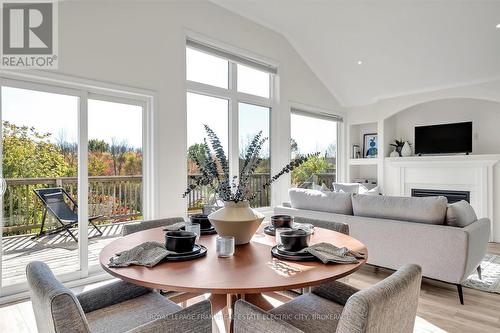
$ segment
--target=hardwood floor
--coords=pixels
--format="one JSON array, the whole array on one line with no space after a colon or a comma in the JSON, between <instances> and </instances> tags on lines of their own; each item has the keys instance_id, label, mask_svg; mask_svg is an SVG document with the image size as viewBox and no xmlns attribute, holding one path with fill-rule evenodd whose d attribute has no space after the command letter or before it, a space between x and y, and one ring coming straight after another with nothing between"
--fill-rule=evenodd
<instances>
[{"instance_id":1,"label":"hardwood floor","mask_svg":"<svg viewBox=\"0 0 500 333\"><path fill-rule=\"evenodd\" d=\"M475 332L500 332L500 294L488 293L463 287L464 293L465 305L460 305L455 285L424 279L422 286L415 329L417 333L438 332L468 333ZM10 304L0 307L0 332L36 332L36 325L30 302L24 301L14 304ZM371 266L365 266L359 271L351 275L344 281L358 288L365 288L383 279L392 273L392 271ZM500 255L500 243L491 243L487 252ZM214 323L214 333L225 331L222 321L219 317ZM105 283L101 283L73 289L77 292L94 288ZM269 300L275 305L280 304L277 300Z\"/></svg>"}]
</instances>

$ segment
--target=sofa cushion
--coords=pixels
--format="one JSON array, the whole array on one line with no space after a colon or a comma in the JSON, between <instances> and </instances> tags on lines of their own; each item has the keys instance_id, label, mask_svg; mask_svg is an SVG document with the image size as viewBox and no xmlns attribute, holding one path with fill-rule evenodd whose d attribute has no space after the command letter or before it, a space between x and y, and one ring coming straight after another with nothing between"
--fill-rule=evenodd
<instances>
[{"instance_id":1,"label":"sofa cushion","mask_svg":"<svg viewBox=\"0 0 500 333\"><path fill-rule=\"evenodd\" d=\"M463 200L454 203L449 205L446 213L446 224L450 226L460 227L464 227L476 221L477 217L473 208L467 201Z\"/></svg>"},{"instance_id":2,"label":"sofa cushion","mask_svg":"<svg viewBox=\"0 0 500 333\"><path fill-rule=\"evenodd\" d=\"M347 193L323 192L314 190L306 189L293 188L289 190L290 201L293 208L311 210L341 214L352 215L352 207L351 194Z\"/></svg>"},{"instance_id":3,"label":"sofa cushion","mask_svg":"<svg viewBox=\"0 0 500 333\"><path fill-rule=\"evenodd\" d=\"M413 197L369 196L371 195L353 195L352 201L353 209L353 214L356 216L371 217L375 218L399 220L413 222L432 224L444 224L447 207L447 199L444 197L425 197L421 198Z\"/></svg>"}]
</instances>

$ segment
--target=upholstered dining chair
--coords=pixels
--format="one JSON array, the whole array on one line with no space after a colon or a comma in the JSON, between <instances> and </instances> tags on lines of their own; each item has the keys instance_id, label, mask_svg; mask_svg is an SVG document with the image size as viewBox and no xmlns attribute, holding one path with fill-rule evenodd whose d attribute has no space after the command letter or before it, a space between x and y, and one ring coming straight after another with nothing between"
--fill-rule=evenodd
<instances>
[{"instance_id":1,"label":"upholstered dining chair","mask_svg":"<svg viewBox=\"0 0 500 333\"><path fill-rule=\"evenodd\" d=\"M166 218L153 220L147 220L134 223L124 224L122 230L122 237L133 233L150 229L155 228L162 227L175 224L175 223L184 222L184 218L180 217L174 217L170 218Z\"/></svg>"},{"instance_id":2,"label":"upholstered dining chair","mask_svg":"<svg viewBox=\"0 0 500 333\"><path fill-rule=\"evenodd\" d=\"M316 227L327 229L345 234L345 235L349 235L349 228L348 224L337 222L314 219L302 217L294 217L294 222L305 224L311 224ZM292 290L277 291L276 293L290 299L297 297L303 294L303 289L294 289ZM347 280L348 277L344 277L343 279Z\"/></svg>"},{"instance_id":3,"label":"upholstered dining chair","mask_svg":"<svg viewBox=\"0 0 500 333\"><path fill-rule=\"evenodd\" d=\"M344 223L338 222L321 220L302 217L294 217L294 222L301 223L307 223L311 224L316 227L327 229L338 232L343 233L341 234L349 235L349 225Z\"/></svg>"},{"instance_id":4,"label":"upholstered dining chair","mask_svg":"<svg viewBox=\"0 0 500 333\"><path fill-rule=\"evenodd\" d=\"M305 294L268 312L262 310L242 300L237 301L235 305L235 333L246 333L255 332L266 333L277 332L292 333L325 332L348 333L385 333L389 332L408 333L413 332L418 302L421 280L421 268L417 265L407 264L390 276L369 288L360 291L350 286L340 282L332 282L313 288L311 293Z\"/></svg>"},{"instance_id":5,"label":"upholstered dining chair","mask_svg":"<svg viewBox=\"0 0 500 333\"><path fill-rule=\"evenodd\" d=\"M211 332L212 325L210 316L211 308L209 301L201 302L184 309L150 289L121 281L107 285L76 295L59 282L45 263L35 261L28 264L26 271L38 330L40 333L55 332L61 333L72 332L84 333L91 332L115 333L128 332L140 333L147 332Z\"/></svg>"},{"instance_id":6,"label":"upholstered dining chair","mask_svg":"<svg viewBox=\"0 0 500 333\"><path fill-rule=\"evenodd\" d=\"M184 222L184 218L180 217L170 217L172 218L167 218L152 220L146 220L134 223L124 224L122 228L122 236L129 235L138 232L154 228L163 227L175 224L180 222ZM168 298L172 301L176 303L181 304L182 307L186 307L188 300L201 295L200 293L189 293L172 291L164 290L158 290L162 295Z\"/></svg>"}]
</instances>

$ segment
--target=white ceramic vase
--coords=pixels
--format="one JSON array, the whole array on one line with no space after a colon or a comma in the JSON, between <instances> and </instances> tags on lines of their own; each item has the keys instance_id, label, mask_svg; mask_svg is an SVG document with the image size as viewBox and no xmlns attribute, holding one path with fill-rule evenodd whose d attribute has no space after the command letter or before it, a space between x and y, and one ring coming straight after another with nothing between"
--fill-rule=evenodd
<instances>
[{"instance_id":1,"label":"white ceramic vase","mask_svg":"<svg viewBox=\"0 0 500 333\"><path fill-rule=\"evenodd\" d=\"M390 157L399 157L399 154L396 150L395 148L390 154Z\"/></svg>"},{"instance_id":2,"label":"white ceramic vase","mask_svg":"<svg viewBox=\"0 0 500 333\"><path fill-rule=\"evenodd\" d=\"M402 148L401 153L402 157L407 157L412 156L412 150L407 140Z\"/></svg>"},{"instance_id":3,"label":"white ceramic vase","mask_svg":"<svg viewBox=\"0 0 500 333\"><path fill-rule=\"evenodd\" d=\"M218 234L222 236L233 236L235 239L235 245L248 244L264 219L264 215L251 208L248 201L236 202L224 202L224 207L210 214L208 217Z\"/></svg>"}]
</instances>

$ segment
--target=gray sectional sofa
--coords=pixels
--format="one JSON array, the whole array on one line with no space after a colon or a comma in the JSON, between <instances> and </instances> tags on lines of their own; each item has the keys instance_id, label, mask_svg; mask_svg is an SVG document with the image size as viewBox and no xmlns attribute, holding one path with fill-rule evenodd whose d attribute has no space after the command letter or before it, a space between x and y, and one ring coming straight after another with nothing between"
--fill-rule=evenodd
<instances>
[{"instance_id":1,"label":"gray sectional sofa","mask_svg":"<svg viewBox=\"0 0 500 333\"><path fill-rule=\"evenodd\" d=\"M461 284L475 269L481 270L479 266L486 252L490 234L490 220L486 218L477 219L472 207L465 201L449 205L445 197L428 197L422 198L361 195L300 189L289 189L290 202L275 208L275 213L349 224L350 234L364 243L368 249L368 263L374 265L393 269L397 269L407 263L419 264L422 268L423 276L457 285L461 303L463 304Z\"/></svg>"}]
</instances>

